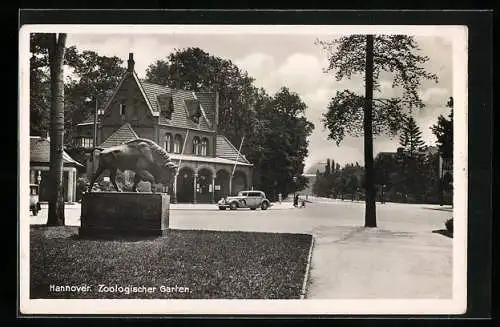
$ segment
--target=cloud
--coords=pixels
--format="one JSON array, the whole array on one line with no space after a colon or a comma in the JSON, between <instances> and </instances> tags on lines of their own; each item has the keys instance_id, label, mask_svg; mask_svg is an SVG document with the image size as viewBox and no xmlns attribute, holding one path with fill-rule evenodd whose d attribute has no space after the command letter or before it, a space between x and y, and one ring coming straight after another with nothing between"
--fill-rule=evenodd
<instances>
[{"instance_id":1,"label":"cloud","mask_svg":"<svg viewBox=\"0 0 500 327\"><path fill-rule=\"evenodd\" d=\"M69 34L67 44L70 46L75 45L78 50L89 50L94 51L103 56L117 56L123 60L123 65L126 66L129 54L134 52L135 70L140 78L144 78L147 67L151 64L160 59L165 59L174 49L180 46L176 44L164 43L153 37L143 37L118 34L116 35L81 36L77 34Z\"/></svg>"},{"instance_id":2,"label":"cloud","mask_svg":"<svg viewBox=\"0 0 500 327\"><path fill-rule=\"evenodd\" d=\"M252 77L255 78L255 86L262 87L269 92L276 92L279 88L271 74L273 72L276 70L276 65L273 57L260 52L256 52L234 61L235 65L244 70Z\"/></svg>"},{"instance_id":3,"label":"cloud","mask_svg":"<svg viewBox=\"0 0 500 327\"><path fill-rule=\"evenodd\" d=\"M432 106L441 105L445 105L447 102L452 93L450 92L452 91L447 88L439 87L430 87L420 92L420 94L422 101L428 105L434 105Z\"/></svg>"}]
</instances>

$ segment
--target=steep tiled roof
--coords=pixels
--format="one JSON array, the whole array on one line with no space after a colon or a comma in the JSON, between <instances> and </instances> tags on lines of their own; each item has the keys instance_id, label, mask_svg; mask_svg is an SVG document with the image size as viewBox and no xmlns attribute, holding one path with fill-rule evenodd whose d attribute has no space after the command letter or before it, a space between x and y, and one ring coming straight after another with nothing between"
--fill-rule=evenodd
<instances>
[{"instance_id":1,"label":"steep tiled roof","mask_svg":"<svg viewBox=\"0 0 500 327\"><path fill-rule=\"evenodd\" d=\"M168 94L172 96L174 108L171 119L167 119L160 114L159 119L160 123L165 125L186 128L199 129L205 131L213 131L213 124L215 117L215 94L206 92L197 92L194 96L192 91L177 89L172 89L161 85L148 82L137 79L154 113L159 113L161 110L160 105L158 100L158 96ZM189 119L186 104L186 100L195 100L197 99L201 105L202 111L202 116L198 124ZM90 117L77 125L93 124L93 117Z\"/></svg>"},{"instance_id":2,"label":"steep tiled roof","mask_svg":"<svg viewBox=\"0 0 500 327\"><path fill-rule=\"evenodd\" d=\"M158 96L164 94L171 94L174 106L171 119L167 119L162 115L160 113L160 123L166 125L184 128L192 128L207 131L212 131L212 121L207 121L208 117L214 116L214 107L213 100L209 97L205 95L201 96L196 95L204 112L198 124L189 119L185 101L188 100L195 100L195 97L191 91L176 89L172 89L164 86L143 81L140 81L146 95L152 107L153 111L158 112L161 110L158 101Z\"/></svg>"},{"instance_id":3,"label":"steep tiled roof","mask_svg":"<svg viewBox=\"0 0 500 327\"><path fill-rule=\"evenodd\" d=\"M204 92L197 92L196 95L203 107L204 113L205 113L208 120L213 124L215 120L215 95L214 93Z\"/></svg>"},{"instance_id":4,"label":"steep tiled roof","mask_svg":"<svg viewBox=\"0 0 500 327\"><path fill-rule=\"evenodd\" d=\"M170 159L178 162L178 160L182 159L182 161L191 161L207 163L211 163L228 164L233 165L236 163L242 166L251 166L253 165L247 162L243 162L240 160L237 162L235 160L231 160L226 158L215 157L211 157L197 156L190 155L172 154L168 154L170 155Z\"/></svg>"},{"instance_id":5,"label":"steep tiled roof","mask_svg":"<svg viewBox=\"0 0 500 327\"><path fill-rule=\"evenodd\" d=\"M129 123L126 123L123 125L109 136L100 146L100 147L105 148L121 144L130 140L138 138L138 136L133 129Z\"/></svg>"},{"instance_id":6,"label":"steep tiled roof","mask_svg":"<svg viewBox=\"0 0 500 327\"><path fill-rule=\"evenodd\" d=\"M249 163L249 161L241 154L238 155L238 151L230 142L225 136L221 135L217 135L216 152L216 156L222 158L224 158L230 160L236 160L239 162Z\"/></svg>"},{"instance_id":7,"label":"steep tiled roof","mask_svg":"<svg viewBox=\"0 0 500 327\"><path fill-rule=\"evenodd\" d=\"M30 136L30 162L45 163L49 164L50 160L50 140L36 136ZM73 159L64 151L63 154L63 164L67 165L84 166L79 163Z\"/></svg>"}]
</instances>

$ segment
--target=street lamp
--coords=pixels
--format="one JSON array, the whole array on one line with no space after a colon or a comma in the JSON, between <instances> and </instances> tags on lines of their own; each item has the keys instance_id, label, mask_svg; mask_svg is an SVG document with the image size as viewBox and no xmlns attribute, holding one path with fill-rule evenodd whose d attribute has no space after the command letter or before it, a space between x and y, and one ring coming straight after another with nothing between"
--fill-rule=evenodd
<instances>
[{"instance_id":1,"label":"street lamp","mask_svg":"<svg viewBox=\"0 0 500 327\"><path fill-rule=\"evenodd\" d=\"M296 187L297 178L296 176L292 176L294 177L292 178L294 183L293 188L294 186L294 197L293 201L294 205L298 205L298 201L296 204L295 201L296 195L297 185Z\"/></svg>"},{"instance_id":2,"label":"street lamp","mask_svg":"<svg viewBox=\"0 0 500 327\"><path fill-rule=\"evenodd\" d=\"M273 201L276 201L276 193L277 181L275 180L273 184Z\"/></svg>"},{"instance_id":3,"label":"street lamp","mask_svg":"<svg viewBox=\"0 0 500 327\"><path fill-rule=\"evenodd\" d=\"M93 147L95 148L97 145L97 138L98 124L99 116L103 114L103 110L98 108L98 101L96 96L95 99L95 105L94 118L93 141ZM85 97L85 102L89 103L90 102L93 100L89 97L87 97L86 99Z\"/></svg>"},{"instance_id":4,"label":"street lamp","mask_svg":"<svg viewBox=\"0 0 500 327\"><path fill-rule=\"evenodd\" d=\"M385 185L386 184L382 184L381 187L381 203L385 203L384 197Z\"/></svg>"}]
</instances>

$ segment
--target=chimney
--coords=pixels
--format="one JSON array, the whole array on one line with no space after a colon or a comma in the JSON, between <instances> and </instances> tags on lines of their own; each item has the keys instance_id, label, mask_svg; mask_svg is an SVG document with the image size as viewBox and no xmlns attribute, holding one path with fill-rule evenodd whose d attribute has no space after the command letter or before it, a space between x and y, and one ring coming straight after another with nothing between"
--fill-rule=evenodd
<instances>
[{"instance_id":1,"label":"chimney","mask_svg":"<svg viewBox=\"0 0 500 327\"><path fill-rule=\"evenodd\" d=\"M134 73L134 67L135 63L133 57L133 53L129 53L128 66L127 71L132 73L133 71Z\"/></svg>"}]
</instances>

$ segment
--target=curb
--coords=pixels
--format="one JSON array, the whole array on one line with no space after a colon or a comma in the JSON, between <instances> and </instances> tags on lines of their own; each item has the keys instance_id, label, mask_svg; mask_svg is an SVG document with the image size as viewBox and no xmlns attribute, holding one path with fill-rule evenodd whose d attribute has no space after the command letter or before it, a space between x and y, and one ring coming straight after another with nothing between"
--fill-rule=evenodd
<instances>
[{"instance_id":1,"label":"curb","mask_svg":"<svg viewBox=\"0 0 500 327\"><path fill-rule=\"evenodd\" d=\"M315 240L313 235L311 235L311 245L309 251L305 274L301 291L300 296L301 300L305 299L308 280L309 278L312 258L312 254L314 245L314 240Z\"/></svg>"}]
</instances>

